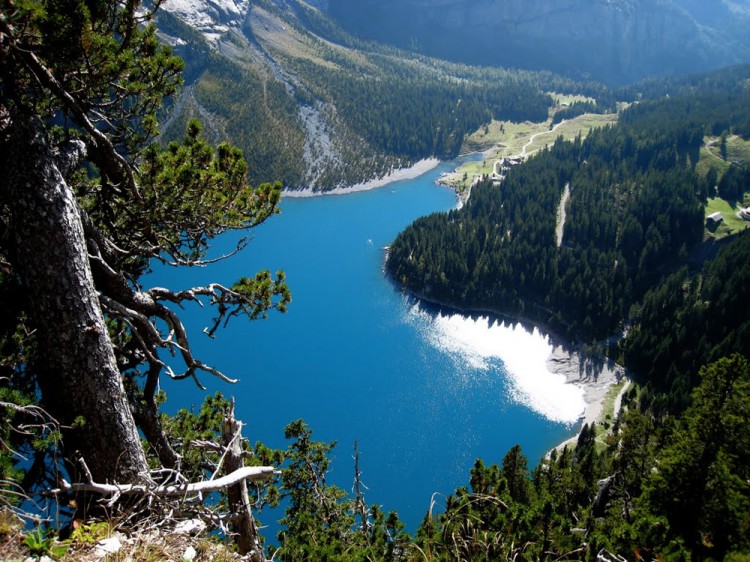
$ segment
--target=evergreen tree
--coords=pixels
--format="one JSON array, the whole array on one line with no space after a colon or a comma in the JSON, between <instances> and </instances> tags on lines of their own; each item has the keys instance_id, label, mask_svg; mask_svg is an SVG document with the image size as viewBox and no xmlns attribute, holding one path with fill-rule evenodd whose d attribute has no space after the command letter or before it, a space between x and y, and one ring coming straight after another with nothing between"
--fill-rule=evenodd
<instances>
[{"instance_id":1,"label":"evergreen tree","mask_svg":"<svg viewBox=\"0 0 750 562\"><path fill-rule=\"evenodd\" d=\"M0 21L0 219L0 256L3 285L17 287L23 312L15 317L11 331L34 335L14 340L15 351L32 347L34 353L11 365L11 374L37 382L44 407L63 425L63 450L71 468L76 467L74 451L81 456L95 481L126 483L149 481L149 469L138 429L142 431L164 466L173 467L180 459L165 434L157 411L156 392L160 375L197 381L201 372L228 378L193 356L187 334L178 316L166 303L208 302L218 312L209 334L236 315L258 318L274 307L283 311L290 297L282 276L264 271L228 287L216 284L179 291L162 288L145 289L138 280L152 259L176 266L204 264L210 239L224 231L254 227L276 212L280 186L265 184L256 189L246 183L247 167L240 151L224 143L214 150L201 137L198 123L190 123L184 140L165 147L156 146L157 112L165 96L173 95L180 83L181 61L157 41L152 12L135 1L81 0L3 0ZM161 348L178 355L184 363L182 373L167 367L158 354Z\"/></svg>"},{"instance_id":2,"label":"evergreen tree","mask_svg":"<svg viewBox=\"0 0 750 562\"><path fill-rule=\"evenodd\" d=\"M700 558L724 559L731 551L746 552L750 545L747 533L747 518L750 510L750 427L747 422L750 417L750 364L746 358L736 354L701 369L701 383L693 393L694 404L686 411L680 426L671 437L670 443L660 455L657 467L647 486L645 500L648 511L666 516L673 539L679 537L685 540L689 549ZM668 544L655 545L655 549L668 549Z\"/></svg>"},{"instance_id":3,"label":"evergreen tree","mask_svg":"<svg viewBox=\"0 0 750 562\"><path fill-rule=\"evenodd\" d=\"M519 445L515 445L508 452L503 459L500 474L504 481L511 499L516 502L523 503L528 503L529 499L529 483L528 462Z\"/></svg>"}]
</instances>

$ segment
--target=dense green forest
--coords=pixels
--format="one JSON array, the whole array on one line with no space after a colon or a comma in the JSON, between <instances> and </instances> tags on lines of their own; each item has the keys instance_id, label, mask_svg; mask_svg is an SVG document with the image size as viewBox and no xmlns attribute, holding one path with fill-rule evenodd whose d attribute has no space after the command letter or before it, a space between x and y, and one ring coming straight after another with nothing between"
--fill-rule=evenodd
<instances>
[{"instance_id":1,"label":"dense green forest","mask_svg":"<svg viewBox=\"0 0 750 562\"><path fill-rule=\"evenodd\" d=\"M747 233L741 233L697 274L683 268L669 276L659 285L648 292L634 314L633 325L623 343L624 359L633 371L642 374L655 394L654 402L644 398L644 403L657 413L679 410L689 403L688 393L699 381L696 376L700 365L737 352L750 357L749 323L747 313L750 269L745 265L750 257L750 241ZM663 404L659 401L667 396L672 402Z\"/></svg>"},{"instance_id":2,"label":"dense green forest","mask_svg":"<svg viewBox=\"0 0 750 562\"><path fill-rule=\"evenodd\" d=\"M732 95L722 89L695 96L638 103L623 113L618 125L594 131L584 141L564 142L560 140L524 164L512 169L499 187L488 182L476 186L467 205L461 209L420 219L399 235L390 248L387 268L392 277L408 290L427 299L466 309L491 310L523 315L548 324L570 336L586 340L607 337L623 326L630 309L667 272L678 265L704 238L704 202L715 186L708 184L717 177L703 177L694 171L705 135L729 130L747 136L750 94L746 91ZM722 191L743 192L743 168L734 165ZM565 209L563 237L557 241L556 231L562 194L568 188L570 197ZM747 69L732 78L740 82Z\"/></svg>"},{"instance_id":3,"label":"dense green forest","mask_svg":"<svg viewBox=\"0 0 750 562\"><path fill-rule=\"evenodd\" d=\"M314 69L308 67L309 74L315 82L315 90L325 96L326 90L340 113L356 133L369 140L382 152L414 160L435 156L445 160L458 156L464 137L492 119L519 121L545 121L552 101L550 97L541 93L535 84L493 84L489 81L481 85L469 82L454 81L428 75L414 76L412 69L397 68L377 81L345 71L315 75Z\"/></svg>"}]
</instances>

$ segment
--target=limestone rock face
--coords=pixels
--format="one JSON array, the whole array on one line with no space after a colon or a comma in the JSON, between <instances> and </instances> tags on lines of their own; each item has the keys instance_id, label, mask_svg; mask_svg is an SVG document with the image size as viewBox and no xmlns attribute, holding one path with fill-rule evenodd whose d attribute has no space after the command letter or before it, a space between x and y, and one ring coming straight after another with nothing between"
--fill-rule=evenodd
<instances>
[{"instance_id":1,"label":"limestone rock face","mask_svg":"<svg viewBox=\"0 0 750 562\"><path fill-rule=\"evenodd\" d=\"M653 75L696 71L750 60L750 0L356 0L329 0L328 12L351 30L373 38L429 54L472 63L552 70L577 77L587 76L613 83L622 83Z\"/></svg>"},{"instance_id":2,"label":"limestone rock face","mask_svg":"<svg viewBox=\"0 0 750 562\"><path fill-rule=\"evenodd\" d=\"M250 8L250 0L171 0L163 4L162 10L173 14L190 26L200 32L211 42L217 41L220 36L231 28L241 25Z\"/></svg>"}]
</instances>

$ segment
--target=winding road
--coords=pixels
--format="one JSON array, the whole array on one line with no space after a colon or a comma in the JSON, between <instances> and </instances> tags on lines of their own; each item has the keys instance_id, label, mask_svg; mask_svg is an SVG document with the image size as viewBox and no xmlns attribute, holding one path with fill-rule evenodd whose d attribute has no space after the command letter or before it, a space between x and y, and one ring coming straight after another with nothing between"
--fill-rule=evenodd
<instances>
[{"instance_id":1,"label":"winding road","mask_svg":"<svg viewBox=\"0 0 750 562\"><path fill-rule=\"evenodd\" d=\"M537 137L543 135L550 134L554 133L556 129L566 122L566 120L564 120L559 123L553 126L553 128L547 131L543 131L532 135L527 143L522 147L522 151L519 157L525 157L530 155L537 151L538 149L528 154L527 149L533 144Z\"/></svg>"},{"instance_id":2,"label":"winding road","mask_svg":"<svg viewBox=\"0 0 750 562\"><path fill-rule=\"evenodd\" d=\"M522 158L526 158L538 150L538 149L528 153L528 148L533 144L538 137L554 133L557 128L567 121L564 120L555 125L551 129L533 134L523 146L520 154L515 155L508 157L509 159ZM498 169L499 164L502 171L502 163L505 158L497 158L493 165L493 174L500 177L501 173Z\"/></svg>"}]
</instances>

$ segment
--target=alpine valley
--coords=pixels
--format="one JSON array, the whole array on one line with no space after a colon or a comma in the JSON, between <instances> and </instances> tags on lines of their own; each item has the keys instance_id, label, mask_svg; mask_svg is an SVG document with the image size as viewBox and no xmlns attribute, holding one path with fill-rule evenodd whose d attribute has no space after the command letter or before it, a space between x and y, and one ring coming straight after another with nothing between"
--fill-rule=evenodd
<instances>
[{"instance_id":1,"label":"alpine valley","mask_svg":"<svg viewBox=\"0 0 750 562\"><path fill-rule=\"evenodd\" d=\"M200 116L210 139L230 138L244 150L254 182L280 179L286 188L323 190L357 184L428 157L449 158L458 154L464 137L491 119L542 121L551 102L542 92L601 94L594 80L624 82L653 75L693 71L749 60L750 40L746 32L750 11L748 2L718 2L715 11L663 2L568 2L563 6L548 2L470 3L464 2L305 2L297 0L242 0L236 1L168 0L158 20L162 39L173 45L186 62L186 87L175 101L172 117L163 129L168 138L180 135L189 116ZM406 47L415 42L425 47L407 52L355 38L347 29ZM421 52L485 66L470 67L425 57ZM578 83L559 76L574 75ZM538 68L537 73L518 69Z\"/></svg>"},{"instance_id":2,"label":"alpine valley","mask_svg":"<svg viewBox=\"0 0 750 562\"><path fill-rule=\"evenodd\" d=\"M0 560L237 560L298 562L677 561L750 561L750 0L151 0L0 0Z\"/></svg>"},{"instance_id":3,"label":"alpine valley","mask_svg":"<svg viewBox=\"0 0 750 562\"><path fill-rule=\"evenodd\" d=\"M546 72L509 71L499 68L477 68L443 61L357 39L336 24L325 12L298 0L268 0L209 2L198 0L170 0L165 3L158 19L161 39L173 46L186 62L185 86L171 108L170 116L162 128L168 139L181 135L188 117L200 117L210 140L230 139L242 149L249 164L251 182L281 181L286 188L323 191L362 183L427 158L451 159L460 153L464 137L492 120L544 121L553 102L547 91L600 94L602 86L579 84Z\"/></svg>"},{"instance_id":4,"label":"alpine valley","mask_svg":"<svg viewBox=\"0 0 750 562\"><path fill-rule=\"evenodd\" d=\"M624 365L633 379L594 424L585 424L573 445L553 451L531 472L518 445L495 466L476 460L468 484L449 497L440 517L430 509L414 537L403 533L395 513L359 512L362 491L349 503L318 497L307 510L321 521L303 523L300 503L286 511L279 552L296 560L527 560L745 559L749 553L750 473L748 306L750 179L750 66L750 34L750 1L633 0L500 1L436 0L223 1L169 0L158 22L161 36L187 60L186 85L167 114L166 137L177 136L190 116L200 117L210 138L238 142L249 161L252 181L281 180L287 190L322 192L360 186L427 159L447 160L476 150L482 155L441 180L461 192L463 207L418 219L391 243L384 270L401 289L445 312L521 319L561 335L582 357L580 377L594 384L604 359Z\"/></svg>"}]
</instances>

